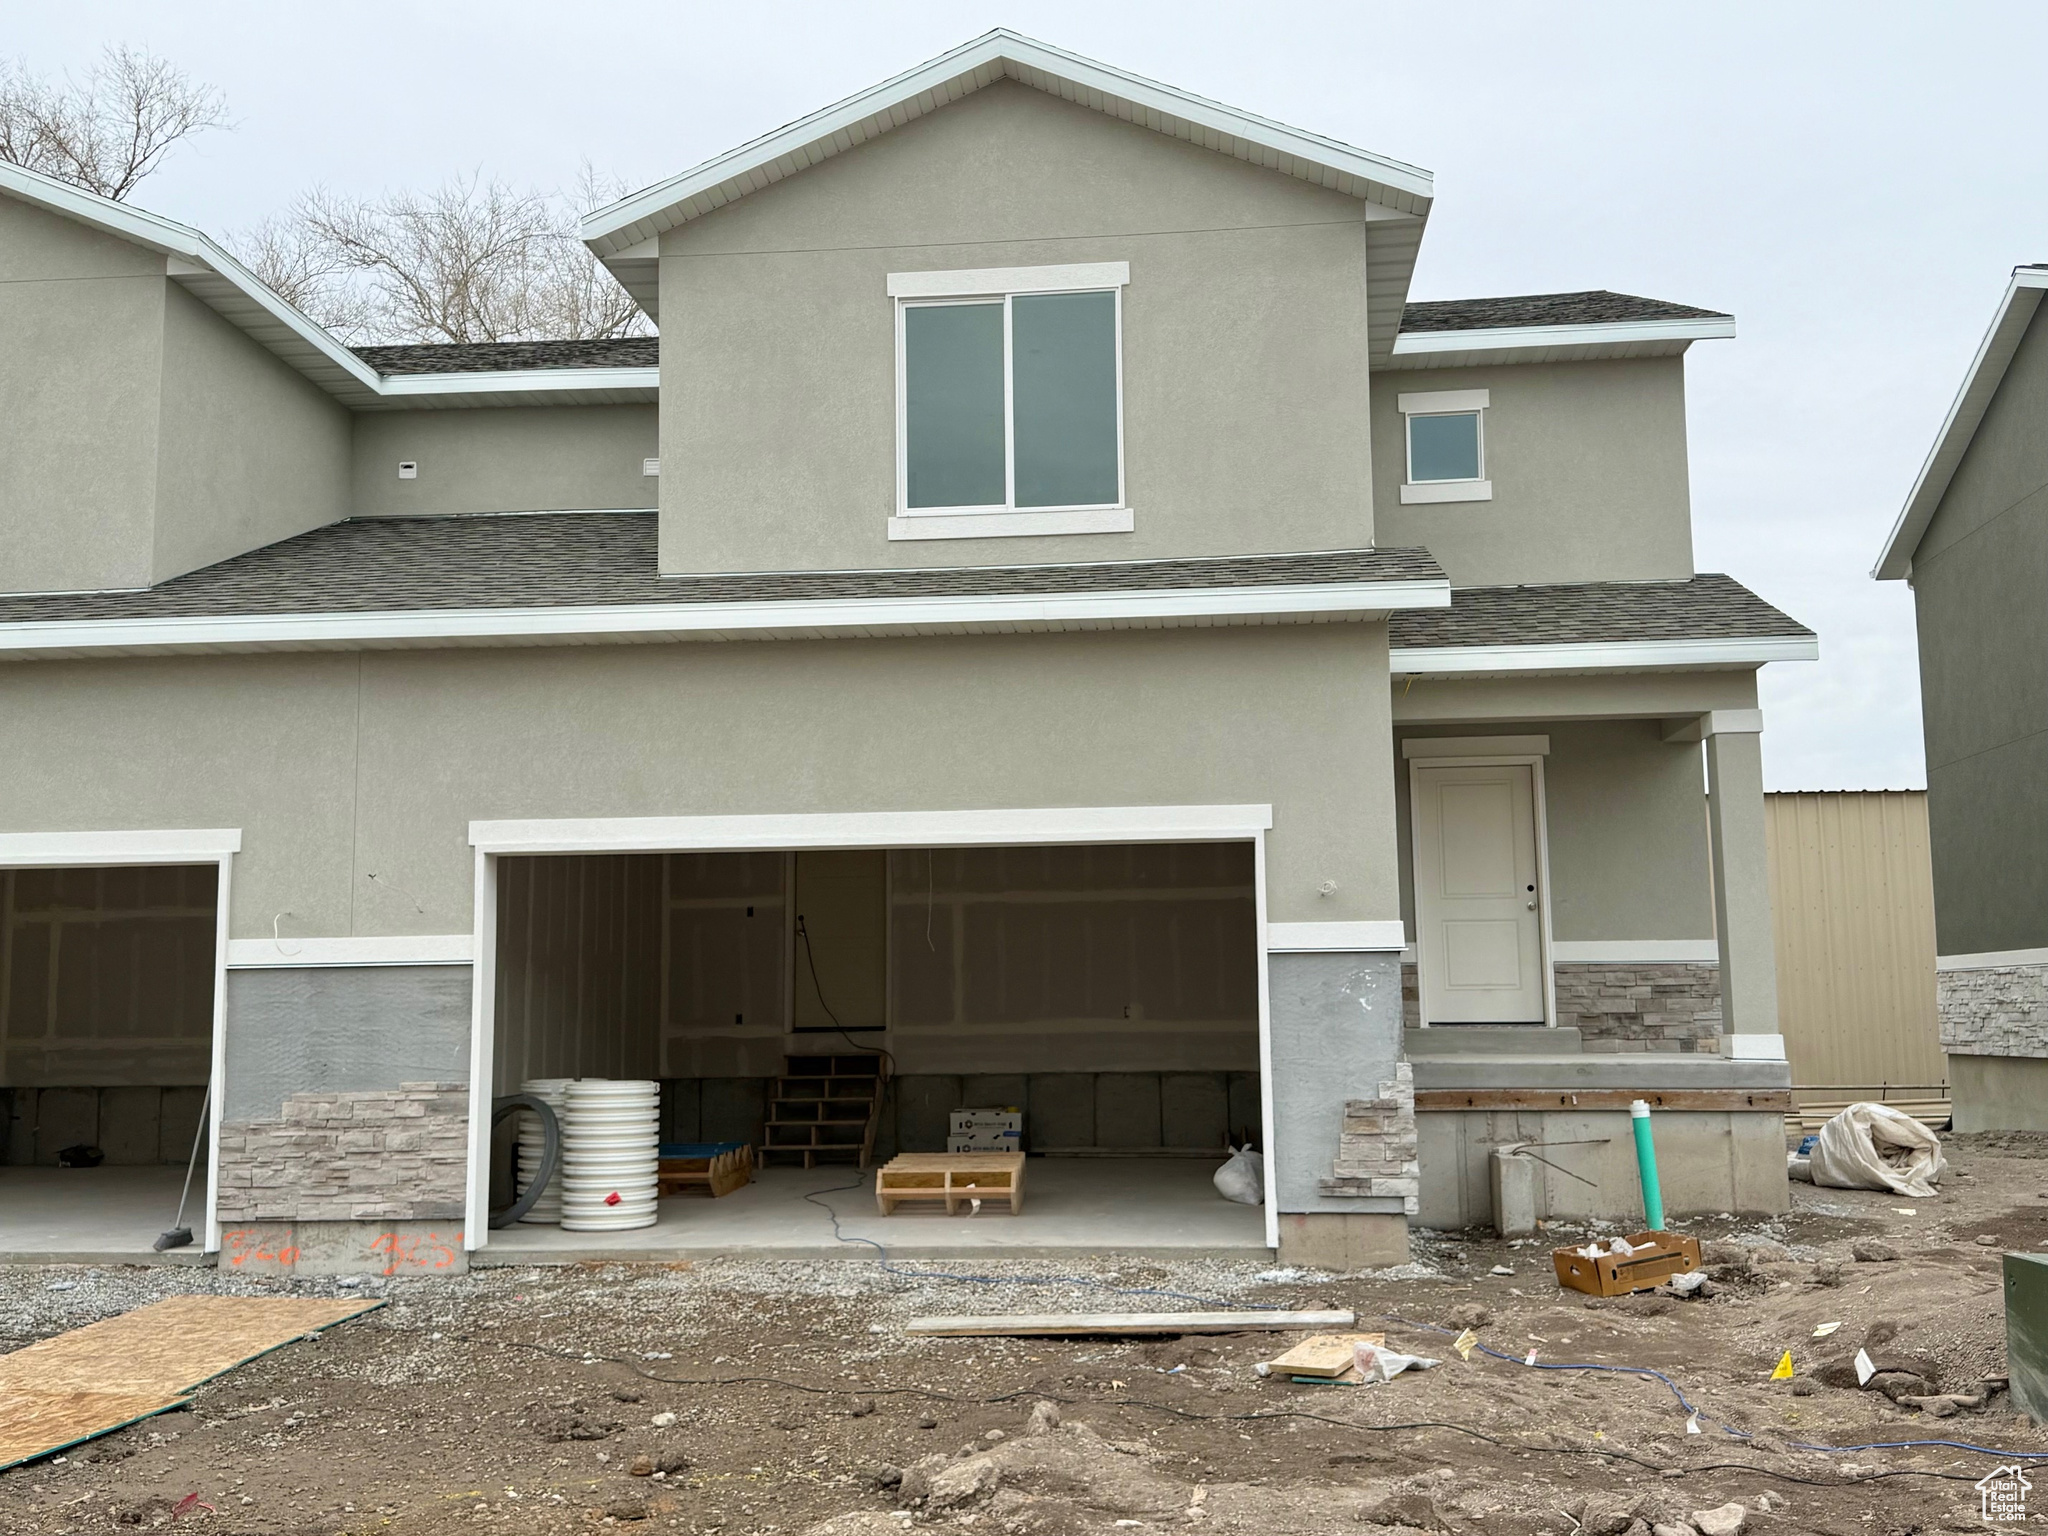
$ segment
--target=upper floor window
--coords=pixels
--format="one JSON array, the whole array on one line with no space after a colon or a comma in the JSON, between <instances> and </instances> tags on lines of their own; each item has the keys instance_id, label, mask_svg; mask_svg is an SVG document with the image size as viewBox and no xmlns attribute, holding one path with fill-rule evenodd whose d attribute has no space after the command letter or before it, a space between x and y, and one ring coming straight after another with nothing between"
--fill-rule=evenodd
<instances>
[{"instance_id":1,"label":"upper floor window","mask_svg":"<svg viewBox=\"0 0 2048 1536\"><path fill-rule=\"evenodd\" d=\"M1484 389L1400 394L1397 402L1405 424L1407 474L1401 489L1402 503L1422 503L1491 500L1491 484L1485 469L1484 418L1490 403L1490 392Z\"/></svg>"},{"instance_id":2,"label":"upper floor window","mask_svg":"<svg viewBox=\"0 0 2048 1536\"><path fill-rule=\"evenodd\" d=\"M1101 264L890 275L889 290L897 306L897 511L890 537L956 537L1127 530L1132 526L1123 489L1121 306L1128 264Z\"/></svg>"}]
</instances>

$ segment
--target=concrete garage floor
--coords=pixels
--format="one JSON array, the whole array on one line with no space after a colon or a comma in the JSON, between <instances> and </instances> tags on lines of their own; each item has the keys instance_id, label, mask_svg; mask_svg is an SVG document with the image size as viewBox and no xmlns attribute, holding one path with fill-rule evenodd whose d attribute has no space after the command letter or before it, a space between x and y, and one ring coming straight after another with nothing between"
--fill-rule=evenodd
<instances>
[{"instance_id":1,"label":"concrete garage floor","mask_svg":"<svg viewBox=\"0 0 2048 1536\"><path fill-rule=\"evenodd\" d=\"M185 1168L165 1166L102 1167L90 1169L43 1167L0 1167L0 1264L85 1263L199 1264L212 1261L201 1253L207 1186L203 1175L195 1177L184 1220L195 1231L194 1245L158 1254L150 1245L175 1222Z\"/></svg>"},{"instance_id":2,"label":"concrete garage floor","mask_svg":"<svg viewBox=\"0 0 2048 1536\"><path fill-rule=\"evenodd\" d=\"M486 1246L470 1254L474 1266L596 1261L655 1262L735 1255L782 1258L875 1257L873 1247L836 1242L824 1203L838 1216L841 1235L883 1244L892 1258L921 1260L1008 1256L1055 1258L1109 1253L1154 1258L1260 1257L1266 1255L1263 1210L1227 1201L1215 1191L1211 1178L1221 1159L1033 1158L1025 1166L1023 1213L1015 1217L987 1204L979 1217L907 1210L883 1219L875 1208L873 1169L863 1174L851 1166L761 1169L752 1184L721 1198L682 1194L662 1199L656 1226L621 1232L574 1232L551 1226L520 1225L491 1232Z\"/></svg>"}]
</instances>

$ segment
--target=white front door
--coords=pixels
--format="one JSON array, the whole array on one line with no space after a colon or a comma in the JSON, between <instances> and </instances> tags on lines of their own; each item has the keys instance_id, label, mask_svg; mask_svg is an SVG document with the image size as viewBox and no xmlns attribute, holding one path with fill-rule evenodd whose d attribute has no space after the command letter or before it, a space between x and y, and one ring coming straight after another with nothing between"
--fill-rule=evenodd
<instances>
[{"instance_id":1,"label":"white front door","mask_svg":"<svg viewBox=\"0 0 2048 1536\"><path fill-rule=\"evenodd\" d=\"M1534 769L1526 765L1416 764L1413 772L1414 866L1419 975L1424 1021L1430 1025L1545 1023Z\"/></svg>"}]
</instances>

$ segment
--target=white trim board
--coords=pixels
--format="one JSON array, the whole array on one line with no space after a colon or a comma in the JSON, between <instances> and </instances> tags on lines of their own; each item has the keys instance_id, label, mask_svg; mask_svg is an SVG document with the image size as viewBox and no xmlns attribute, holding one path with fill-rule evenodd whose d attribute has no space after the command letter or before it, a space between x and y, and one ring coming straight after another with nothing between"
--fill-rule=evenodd
<instances>
[{"instance_id":1,"label":"white trim board","mask_svg":"<svg viewBox=\"0 0 2048 1536\"><path fill-rule=\"evenodd\" d=\"M892 811L632 818L472 821L468 834L473 847L488 854L709 851L899 847L961 847L1047 844L1243 840L1272 827L1270 804L926 811Z\"/></svg>"},{"instance_id":2,"label":"white trim board","mask_svg":"<svg viewBox=\"0 0 2048 1536\"><path fill-rule=\"evenodd\" d=\"M1401 754L1404 759L1460 758L1478 756L1543 756L1550 752L1550 738L1546 735L1525 735L1521 736L1412 736L1404 738L1401 745Z\"/></svg>"},{"instance_id":3,"label":"white trim board","mask_svg":"<svg viewBox=\"0 0 2048 1536\"><path fill-rule=\"evenodd\" d=\"M1493 500L1493 489L1490 479L1471 480L1404 482L1400 488L1399 502L1404 505L1418 505L1487 502Z\"/></svg>"},{"instance_id":4,"label":"white trim board","mask_svg":"<svg viewBox=\"0 0 2048 1536\"><path fill-rule=\"evenodd\" d=\"M68 655L174 649L310 648L380 644L546 641L571 636L620 642L786 638L1034 626L1077 626L1212 620L1277 621L1370 616L1405 608L1449 606L1448 581L1424 580L1085 593L767 601L157 618L0 624L0 655Z\"/></svg>"},{"instance_id":5,"label":"white trim board","mask_svg":"<svg viewBox=\"0 0 2048 1536\"><path fill-rule=\"evenodd\" d=\"M1393 357L1413 367L1418 359L1443 357L1462 362L1481 360L1469 354L1476 354L1580 348L1617 349L1714 339L1731 339L1737 334L1733 318L1687 318L1525 327L1495 327L1445 331L1403 332L1394 341Z\"/></svg>"},{"instance_id":6,"label":"white trim board","mask_svg":"<svg viewBox=\"0 0 2048 1536\"><path fill-rule=\"evenodd\" d=\"M1398 919L1386 920L1269 922L1266 926L1268 953L1379 952L1402 950L1407 942L1404 923Z\"/></svg>"},{"instance_id":7,"label":"white trim board","mask_svg":"<svg viewBox=\"0 0 2048 1536\"><path fill-rule=\"evenodd\" d=\"M1135 527L1135 511L1127 506L1121 508L938 514L922 513L892 515L888 520L887 536L891 541L1055 536L1133 532Z\"/></svg>"},{"instance_id":8,"label":"white trim board","mask_svg":"<svg viewBox=\"0 0 2048 1536\"><path fill-rule=\"evenodd\" d=\"M241 849L241 829L190 829L176 830L89 831L0 833L0 867L109 866L140 864L187 864L218 863Z\"/></svg>"},{"instance_id":9,"label":"white trim board","mask_svg":"<svg viewBox=\"0 0 2048 1536\"><path fill-rule=\"evenodd\" d=\"M1486 410L1490 404L1490 390L1482 388L1465 390L1412 392L1397 394L1397 409L1401 415L1468 414Z\"/></svg>"},{"instance_id":10,"label":"white trim board","mask_svg":"<svg viewBox=\"0 0 2048 1536\"><path fill-rule=\"evenodd\" d=\"M1130 283L1129 262L1110 262L983 269L968 269L889 273L886 280L886 293L892 297L978 297L1011 294L1100 290L1126 286Z\"/></svg>"},{"instance_id":11,"label":"white trim board","mask_svg":"<svg viewBox=\"0 0 2048 1536\"><path fill-rule=\"evenodd\" d=\"M2041 947L1997 952L1985 952L1940 956L1936 960L1936 972L1948 972L2040 966L2048 966L2048 947Z\"/></svg>"},{"instance_id":12,"label":"white trim board","mask_svg":"<svg viewBox=\"0 0 2048 1536\"><path fill-rule=\"evenodd\" d=\"M1719 946L1715 939L1657 939L1653 940L1595 940L1587 941L1553 940L1551 947L1553 964L1602 964L1625 965L1670 964L1719 964Z\"/></svg>"},{"instance_id":13,"label":"white trim board","mask_svg":"<svg viewBox=\"0 0 2048 1536\"><path fill-rule=\"evenodd\" d=\"M1880 581L1910 577L1913 557L1991 404L2048 288L2048 269L2022 267L2014 269L1991 323L1976 352L1906 500L1887 537L1871 575Z\"/></svg>"},{"instance_id":14,"label":"white trim board","mask_svg":"<svg viewBox=\"0 0 2048 1536\"><path fill-rule=\"evenodd\" d=\"M231 969L372 966L468 965L473 961L473 934L339 937L293 937L230 940L226 965Z\"/></svg>"},{"instance_id":15,"label":"white trim board","mask_svg":"<svg viewBox=\"0 0 2048 1536\"><path fill-rule=\"evenodd\" d=\"M1673 640L1615 643L1608 642L1390 649L1388 666L1392 674L1484 676L1527 671L1646 671L1673 668L1707 669L1762 665L1777 661L1814 660L1819 656L1818 639L1809 635L1718 640Z\"/></svg>"}]
</instances>

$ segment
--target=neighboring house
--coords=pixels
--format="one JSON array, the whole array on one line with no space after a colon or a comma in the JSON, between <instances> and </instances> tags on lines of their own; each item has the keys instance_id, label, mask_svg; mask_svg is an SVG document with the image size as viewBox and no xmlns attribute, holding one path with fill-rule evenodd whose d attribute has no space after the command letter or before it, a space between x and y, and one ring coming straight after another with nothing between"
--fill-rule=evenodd
<instances>
[{"instance_id":1,"label":"neighboring house","mask_svg":"<svg viewBox=\"0 0 2048 1536\"><path fill-rule=\"evenodd\" d=\"M2048 1129L2048 429L2048 327L2037 322L2048 266L2017 268L1874 571L1879 580L1908 580L1913 588L1918 634L1937 936L1937 984L1943 1044L1949 1053L1957 1129Z\"/></svg>"},{"instance_id":2,"label":"neighboring house","mask_svg":"<svg viewBox=\"0 0 2048 1536\"><path fill-rule=\"evenodd\" d=\"M1607 292L1409 303L1434 187L1428 173L999 32L592 215L587 243L662 327L660 340L347 349L287 307L203 235L16 169L0 177L0 819L13 973L0 1082L14 1089L15 1161L46 1157L86 1117L144 1161L181 1159L199 1083L213 1088L211 1246L230 1225L249 1252L344 1255L484 1232L490 1097L543 1075L659 1076L680 1139L754 1135L785 1051L886 1045L899 1076L883 1146L936 1149L951 1106L1021 1102L1035 1147L1190 1153L1265 1128L1269 1243L1300 1262L1351 1265L1405 1254L1407 1224L1487 1221L1491 1148L1547 1140L1548 1209L1637 1214L1627 1103L1653 1099L1674 1210L1783 1209L1787 1068L1777 1020L1756 672L1816 653L1812 633L1726 576L1693 571L1683 361L1691 342L1734 334L1725 314Z\"/></svg>"}]
</instances>

